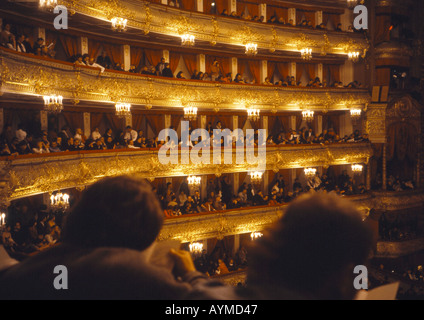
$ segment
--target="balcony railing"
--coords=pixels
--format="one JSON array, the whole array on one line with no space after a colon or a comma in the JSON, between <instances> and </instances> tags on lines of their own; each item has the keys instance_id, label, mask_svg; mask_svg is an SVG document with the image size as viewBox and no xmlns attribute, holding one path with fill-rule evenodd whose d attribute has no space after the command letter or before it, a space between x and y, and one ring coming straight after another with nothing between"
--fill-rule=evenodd
<instances>
[{"instance_id":1,"label":"balcony railing","mask_svg":"<svg viewBox=\"0 0 424 320\"><path fill-rule=\"evenodd\" d=\"M333 88L324 88L310 89L303 87L281 87L261 85L226 84L204 81L172 79L117 71L107 71L100 74L99 69L88 67L75 67L73 64L16 52L1 47L0 51L1 91L5 93L40 96L40 105L42 101L41 96L54 94L63 96L65 105L71 102L76 104L82 101L92 101L110 104L113 109L116 102L127 102L135 106L176 108L182 111L184 103L203 109L216 110L241 110L245 111L248 106L257 108L261 110L280 111L299 111L301 106L316 110L344 110L353 105L367 105L370 101L370 95L367 89Z\"/></svg>"},{"instance_id":2,"label":"balcony railing","mask_svg":"<svg viewBox=\"0 0 424 320\"><path fill-rule=\"evenodd\" d=\"M230 173L247 172L254 169L257 165L248 163L244 153L245 149L232 148L232 164L224 164L224 151L221 152L221 164L217 164L213 159L213 149L210 150L210 165L206 160L199 164L190 163L186 164L163 164L159 161L158 149L120 150L86 151L53 153L41 155L26 155L15 157L0 158L0 201L6 203L12 200L38 194L88 185L103 177L127 174L152 180L156 178L195 175L202 175L213 174L217 176ZM345 144L321 145L306 145L267 147L265 169L277 172L281 169L338 165L357 163L367 163L372 154L371 144L365 143L347 143ZM179 150L179 159L183 156L187 156L190 151L183 151ZM237 163L240 156L240 151L245 162Z\"/></svg>"},{"instance_id":3,"label":"balcony railing","mask_svg":"<svg viewBox=\"0 0 424 320\"><path fill-rule=\"evenodd\" d=\"M258 44L258 48L272 52L279 51L298 51L305 46L312 48L314 52L323 55L329 54L346 55L351 49L363 53L369 46L364 36L351 33L337 32L324 32L320 30L287 27L206 14L198 12L190 12L159 4L142 1L121 1L117 4L102 0L98 1L84 0L80 1L64 0L63 4L71 11L97 19L109 21L114 17L124 18L128 20L127 27L142 30L145 34L152 33L170 36L179 37L185 33L189 33L195 36L197 40L210 43L213 48L217 43L242 47L248 42L254 42Z\"/></svg>"}]
</instances>

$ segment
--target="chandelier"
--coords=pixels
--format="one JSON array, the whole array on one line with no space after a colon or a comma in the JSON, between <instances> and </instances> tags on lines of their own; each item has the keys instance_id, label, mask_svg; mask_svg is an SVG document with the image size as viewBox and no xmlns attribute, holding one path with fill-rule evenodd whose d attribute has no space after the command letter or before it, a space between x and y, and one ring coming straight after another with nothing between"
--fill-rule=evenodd
<instances>
[{"instance_id":1,"label":"chandelier","mask_svg":"<svg viewBox=\"0 0 424 320\"><path fill-rule=\"evenodd\" d=\"M191 121L197 119L197 114L198 108L196 107L185 107L184 110L184 118L187 120Z\"/></svg>"},{"instance_id":2,"label":"chandelier","mask_svg":"<svg viewBox=\"0 0 424 320\"><path fill-rule=\"evenodd\" d=\"M361 117L362 110L360 109L351 109L350 111L351 117L353 121L354 122L358 121Z\"/></svg>"},{"instance_id":3,"label":"chandelier","mask_svg":"<svg viewBox=\"0 0 424 320\"><path fill-rule=\"evenodd\" d=\"M52 95L50 96L43 96L44 102L44 110L48 112L49 113L53 113L57 114L61 112L63 109L63 98L62 96Z\"/></svg>"},{"instance_id":4,"label":"chandelier","mask_svg":"<svg viewBox=\"0 0 424 320\"><path fill-rule=\"evenodd\" d=\"M251 172L249 173L250 177L250 180L252 184L260 184L262 181L263 172L255 171L257 172Z\"/></svg>"},{"instance_id":5,"label":"chandelier","mask_svg":"<svg viewBox=\"0 0 424 320\"><path fill-rule=\"evenodd\" d=\"M347 0L347 2L348 8L352 9L357 6L358 2L357 0Z\"/></svg>"},{"instance_id":6,"label":"chandelier","mask_svg":"<svg viewBox=\"0 0 424 320\"><path fill-rule=\"evenodd\" d=\"M317 169L315 168L305 168L304 171L306 177L312 177L316 175Z\"/></svg>"},{"instance_id":7,"label":"chandelier","mask_svg":"<svg viewBox=\"0 0 424 320\"><path fill-rule=\"evenodd\" d=\"M357 164L353 164L351 168L352 168L352 172L355 174L361 174L363 170L363 165Z\"/></svg>"},{"instance_id":8,"label":"chandelier","mask_svg":"<svg viewBox=\"0 0 424 320\"><path fill-rule=\"evenodd\" d=\"M359 57L360 53L358 52L349 52L348 55L349 60L350 60L355 63L359 60Z\"/></svg>"},{"instance_id":9,"label":"chandelier","mask_svg":"<svg viewBox=\"0 0 424 320\"><path fill-rule=\"evenodd\" d=\"M304 121L308 122L312 122L314 118L314 111L308 110L306 110L302 112L302 116Z\"/></svg>"},{"instance_id":10,"label":"chandelier","mask_svg":"<svg viewBox=\"0 0 424 320\"><path fill-rule=\"evenodd\" d=\"M183 46L194 46L195 42L195 36L189 34L185 34L181 36L181 42Z\"/></svg>"},{"instance_id":11,"label":"chandelier","mask_svg":"<svg viewBox=\"0 0 424 320\"><path fill-rule=\"evenodd\" d=\"M51 201L51 207L58 210L65 210L69 208L69 194L59 192L54 195L51 195L50 199Z\"/></svg>"},{"instance_id":12,"label":"chandelier","mask_svg":"<svg viewBox=\"0 0 424 320\"><path fill-rule=\"evenodd\" d=\"M202 253L203 249L203 243L198 242L194 242L189 244L189 248L190 252L194 254L198 254Z\"/></svg>"},{"instance_id":13,"label":"chandelier","mask_svg":"<svg viewBox=\"0 0 424 320\"><path fill-rule=\"evenodd\" d=\"M57 0L39 0L39 6L42 8L49 9L47 10L52 10L58 5Z\"/></svg>"},{"instance_id":14,"label":"chandelier","mask_svg":"<svg viewBox=\"0 0 424 320\"><path fill-rule=\"evenodd\" d=\"M131 104L125 103L117 103L115 106L116 111L115 115L121 118L124 118L131 115Z\"/></svg>"},{"instance_id":15,"label":"chandelier","mask_svg":"<svg viewBox=\"0 0 424 320\"><path fill-rule=\"evenodd\" d=\"M258 121L260 117L260 110L258 109L247 109L248 119L252 121Z\"/></svg>"},{"instance_id":16,"label":"chandelier","mask_svg":"<svg viewBox=\"0 0 424 320\"><path fill-rule=\"evenodd\" d=\"M256 55L258 53L257 44L253 43L249 43L245 45L245 54L250 55Z\"/></svg>"},{"instance_id":17,"label":"chandelier","mask_svg":"<svg viewBox=\"0 0 424 320\"><path fill-rule=\"evenodd\" d=\"M127 19L116 17L111 19L112 29L115 31L121 32L126 31L127 25Z\"/></svg>"},{"instance_id":18,"label":"chandelier","mask_svg":"<svg viewBox=\"0 0 424 320\"><path fill-rule=\"evenodd\" d=\"M305 48L300 50L301 54L301 57L305 60L311 60L313 56L312 55L312 49L308 48Z\"/></svg>"},{"instance_id":19,"label":"chandelier","mask_svg":"<svg viewBox=\"0 0 424 320\"><path fill-rule=\"evenodd\" d=\"M6 215L5 213L1 213L0 218L0 226L4 226L5 225L5 221Z\"/></svg>"},{"instance_id":20,"label":"chandelier","mask_svg":"<svg viewBox=\"0 0 424 320\"><path fill-rule=\"evenodd\" d=\"M201 182L201 177L195 176L189 176L187 179L188 185L193 187L197 187L200 186Z\"/></svg>"},{"instance_id":21,"label":"chandelier","mask_svg":"<svg viewBox=\"0 0 424 320\"><path fill-rule=\"evenodd\" d=\"M260 232L252 232L250 236L252 241L262 237L264 235Z\"/></svg>"}]
</instances>

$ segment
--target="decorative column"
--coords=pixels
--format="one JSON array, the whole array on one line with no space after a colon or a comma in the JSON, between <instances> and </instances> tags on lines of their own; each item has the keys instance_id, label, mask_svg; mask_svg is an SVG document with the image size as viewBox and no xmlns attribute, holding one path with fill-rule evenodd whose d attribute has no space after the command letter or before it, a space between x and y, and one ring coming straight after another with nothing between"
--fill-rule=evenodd
<instances>
[{"instance_id":1,"label":"decorative column","mask_svg":"<svg viewBox=\"0 0 424 320\"><path fill-rule=\"evenodd\" d=\"M88 38L86 37L80 37L79 40L80 53L83 55L86 54L88 54Z\"/></svg>"},{"instance_id":2,"label":"decorative column","mask_svg":"<svg viewBox=\"0 0 424 320\"><path fill-rule=\"evenodd\" d=\"M83 128L84 134L87 138L91 136L91 114L87 112L84 112L83 115Z\"/></svg>"},{"instance_id":3,"label":"decorative column","mask_svg":"<svg viewBox=\"0 0 424 320\"><path fill-rule=\"evenodd\" d=\"M164 119L164 128L170 128L171 126L171 115L169 114L165 114Z\"/></svg>"},{"instance_id":4,"label":"decorative column","mask_svg":"<svg viewBox=\"0 0 424 320\"><path fill-rule=\"evenodd\" d=\"M260 84L264 83L266 77L268 77L267 60L261 60L260 63ZM272 78L271 81L272 83Z\"/></svg>"},{"instance_id":5,"label":"decorative column","mask_svg":"<svg viewBox=\"0 0 424 320\"><path fill-rule=\"evenodd\" d=\"M263 22L266 23L267 21L267 6L264 2L263 4L259 4L259 17L264 17Z\"/></svg>"},{"instance_id":6,"label":"decorative column","mask_svg":"<svg viewBox=\"0 0 424 320\"><path fill-rule=\"evenodd\" d=\"M240 184L239 173L237 172L232 175L233 177L233 192L237 197L238 193L238 189Z\"/></svg>"},{"instance_id":7,"label":"decorative column","mask_svg":"<svg viewBox=\"0 0 424 320\"><path fill-rule=\"evenodd\" d=\"M202 72L205 73L206 71L206 62L205 55L203 54L199 54L196 56L197 68L198 72Z\"/></svg>"},{"instance_id":8,"label":"decorative column","mask_svg":"<svg viewBox=\"0 0 424 320\"><path fill-rule=\"evenodd\" d=\"M197 0L196 3L196 8L198 12L204 12L203 1L204 0Z\"/></svg>"},{"instance_id":9,"label":"decorative column","mask_svg":"<svg viewBox=\"0 0 424 320\"><path fill-rule=\"evenodd\" d=\"M41 130L46 131L48 130L48 112L43 110L40 111L40 116Z\"/></svg>"},{"instance_id":10,"label":"decorative column","mask_svg":"<svg viewBox=\"0 0 424 320\"><path fill-rule=\"evenodd\" d=\"M228 13L230 14L232 12L237 12L237 1L235 0L228 0L228 9L229 7Z\"/></svg>"},{"instance_id":11,"label":"decorative column","mask_svg":"<svg viewBox=\"0 0 424 320\"><path fill-rule=\"evenodd\" d=\"M169 51L167 50L163 50L162 52L162 56L165 60L165 62L169 63Z\"/></svg>"},{"instance_id":12,"label":"decorative column","mask_svg":"<svg viewBox=\"0 0 424 320\"><path fill-rule=\"evenodd\" d=\"M39 38L44 38L42 39L46 40L46 36L45 29L43 28L36 28L36 37Z\"/></svg>"},{"instance_id":13,"label":"decorative column","mask_svg":"<svg viewBox=\"0 0 424 320\"><path fill-rule=\"evenodd\" d=\"M296 130L296 116L290 116L290 129L295 130Z\"/></svg>"},{"instance_id":14,"label":"decorative column","mask_svg":"<svg viewBox=\"0 0 424 320\"><path fill-rule=\"evenodd\" d=\"M289 8L288 11L288 21L293 20L293 24L296 25L296 8Z\"/></svg>"},{"instance_id":15,"label":"decorative column","mask_svg":"<svg viewBox=\"0 0 424 320\"><path fill-rule=\"evenodd\" d=\"M168 5L168 0L161 0L161 4Z\"/></svg>"},{"instance_id":16,"label":"decorative column","mask_svg":"<svg viewBox=\"0 0 424 320\"><path fill-rule=\"evenodd\" d=\"M322 83L323 79L323 65L322 63L318 63L317 65L316 63L316 77L318 77Z\"/></svg>"},{"instance_id":17,"label":"decorative column","mask_svg":"<svg viewBox=\"0 0 424 320\"><path fill-rule=\"evenodd\" d=\"M386 172L386 124L386 112L387 104L379 103L371 103L368 107L366 112L364 116L365 122L364 130L369 136L369 140L373 143L383 143L382 179L382 187L385 191L387 187L386 183L387 179Z\"/></svg>"},{"instance_id":18,"label":"decorative column","mask_svg":"<svg viewBox=\"0 0 424 320\"><path fill-rule=\"evenodd\" d=\"M235 77L235 76L238 72L238 59L235 57L229 58L230 60L230 70L232 78L233 80Z\"/></svg>"},{"instance_id":19,"label":"decorative column","mask_svg":"<svg viewBox=\"0 0 424 320\"><path fill-rule=\"evenodd\" d=\"M289 65L289 76L297 77L296 76L296 64L295 62L291 62ZM298 80L297 78L296 81Z\"/></svg>"},{"instance_id":20,"label":"decorative column","mask_svg":"<svg viewBox=\"0 0 424 320\"><path fill-rule=\"evenodd\" d=\"M122 46L123 54L123 58L124 60L121 65L124 70L127 71L130 69L131 61L130 50L130 46L128 45L124 45Z\"/></svg>"},{"instance_id":21,"label":"decorative column","mask_svg":"<svg viewBox=\"0 0 424 320\"><path fill-rule=\"evenodd\" d=\"M316 130L315 134L318 135L320 135L321 134L323 130L322 125L323 121L322 120L322 115L318 115L315 117L316 125Z\"/></svg>"},{"instance_id":22,"label":"decorative column","mask_svg":"<svg viewBox=\"0 0 424 320\"><path fill-rule=\"evenodd\" d=\"M316 26L321 24L323 21L323 11L316 11L315 14L315 26L313 27L317 27Z\"/></svg>"}]
</instances>

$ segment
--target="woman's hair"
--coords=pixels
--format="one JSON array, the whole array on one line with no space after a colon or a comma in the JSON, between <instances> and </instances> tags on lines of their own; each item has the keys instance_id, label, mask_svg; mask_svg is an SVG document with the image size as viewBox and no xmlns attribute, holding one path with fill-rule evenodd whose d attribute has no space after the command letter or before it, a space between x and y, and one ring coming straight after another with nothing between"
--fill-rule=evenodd
<instances>
[{"instance_id":1,"label":"woman's hair","mask_svg":"<svg viewBox=\"0 0 424 320\"><path fill-rule=\"evenodd\" d=\"M103 178L86 189L79 200L72 209L64 224L63 235L63 242L86 247L124 247L139 250L143 250L153 243L161 230L163 223L163 214L159 203L152 191L150 185L145 181L126 176Z\"/></svg>"}]
</instances>

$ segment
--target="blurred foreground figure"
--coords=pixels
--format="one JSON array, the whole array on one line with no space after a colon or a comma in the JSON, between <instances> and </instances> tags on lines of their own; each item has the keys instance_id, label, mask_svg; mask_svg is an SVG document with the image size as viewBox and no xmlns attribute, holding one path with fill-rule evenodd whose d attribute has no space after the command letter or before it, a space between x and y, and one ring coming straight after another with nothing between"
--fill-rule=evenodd
<instances>
[{"instance_id":1,"label":"blurred foreground figure","mask_svg":"<svg viewBox=\"0 0 424 320\"><path fill-rule=\"evenodd\" d=\"M6 269L0 276L0 299L73 299L77 300L88 299L144 299L148 300L171 299L182 299L189 293L196 282L205 281L205 276L195 270L188 252L175 251L169 257L175 264L173 270L152 264L149 260L154 248L153 244L163 225L163 213L157 200L146 182L125 176L111 178L106 178L88 187L65 221L61 244L38 254ZM55 278L64 274L58 272L54 273L56 266L65 266L67 270L67 289L57 289L54 284ZM58 282L63 285L64 279Z\"/></svg>"},{"instance_id":2,"label":"blurred foreground figure","mask_svg":"<svg viewBox=\"0 0 424 320\"><path fill-rule=\"evenodd\" d=\"M283 217L259 239L255 243L249 250L249 265L247 273L246 287L235 289L216 285L212 287L209 282L200 284L199 291L192 295L193 299L218 299L291 300L349 300L354 299L357 292L354 288L353 283L356 276L353 271L355 267L366 263L373 246L373 234L367 224L362 221L362 217L355 205L333 193L318 192L303 195L289 205Z\"/></svg>"}]
</instances>

